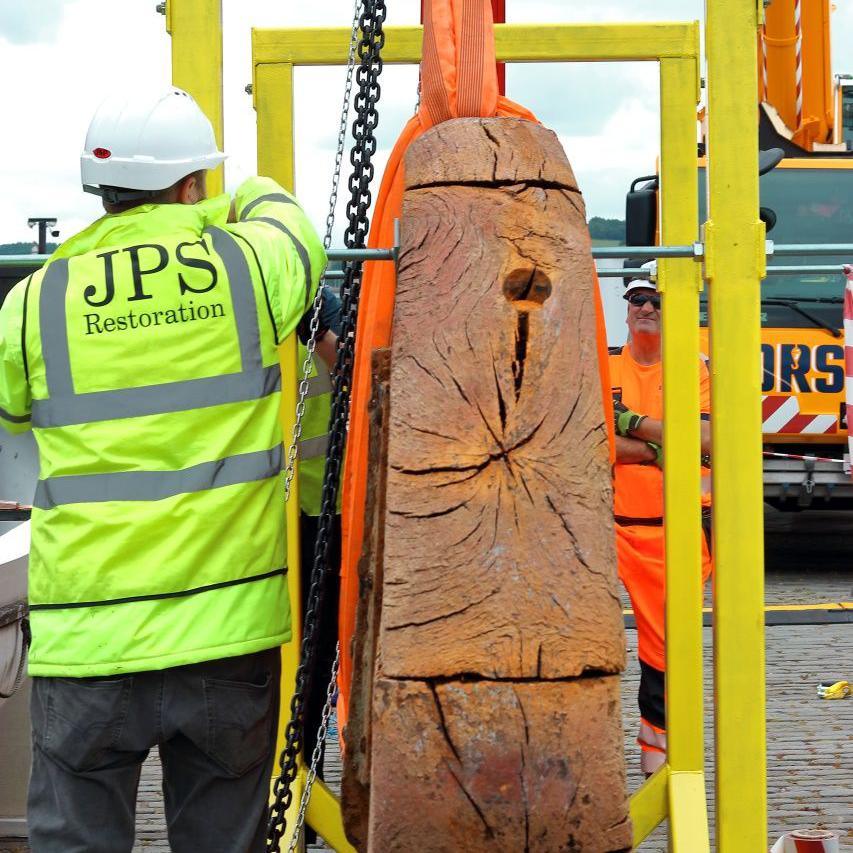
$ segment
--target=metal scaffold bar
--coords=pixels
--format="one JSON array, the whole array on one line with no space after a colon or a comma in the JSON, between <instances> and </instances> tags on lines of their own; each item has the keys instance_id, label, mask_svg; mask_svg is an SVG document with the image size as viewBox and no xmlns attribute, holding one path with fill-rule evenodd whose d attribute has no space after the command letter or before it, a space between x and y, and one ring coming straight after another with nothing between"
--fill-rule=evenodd
<instances>
[{"instance_id":1,"label":"metal scaffold bar","mask_svg":"<svg viewBox=\"0 0 853 853\"><path fill-rule=\"evenodd\" d=\"M618 246L594 247L591 252L593 259L654 259L693 258L698 261L704 258L704 246L700 243L686 245L638 246ZM849 255L853 263L853 244L774 244L768 242L767 256L814 256ZM392 261L397 259L398 246L388 248L362 249L333 249L328 252L329 260L335 262L377 261ZM12 266L40 266L51 256L38 254L0 255L0 268ZM842 269L841 265L824 266L773 267L772 272L776 274L795 274L799 272L812 272L833 273ZM617 271L599 271L599 275L614 277L618 275L648 275L646 271L634 267Z\"/></svg>"},{"instance_id":2,"label":"metal scaffold bar","mask_svg":"<svg viewBox=\"0 0 853 853\"><path fill-rule=\"evenodd\" d=\"M391 261L395 260L397 253L396 247L387 249L333 249L328 252L329 261L336 262L381 261ZM51 255L28 254L26 255L0 255L0 268L13 266L30 267L36 268L44 264Z\"/></svg>"},{"instance_id":3,"label":"metal scaffold bar","mask_svg":"<svg viewBox=\"0 0 853 853\"><path fill-rule=\"evenodd\" d=\"M592 247L592 257L598 259L619 259L627 257L636 258L691 258L695 256L696 249L693 244L688 245L656 246L620 246Z\"/></svg>"},{"instance_id":4,"label":"metal scaffold bar","mask_svg":"<svg viewBox=\"0 0 853 853\"><path fill-rule=\"evenodd\" d=\"M837 244L777 244L769 243L768 255L780 256L785 255L809 256L816 255L849 255L853 261L853 243Z\"/></svg>"},{"instance_id":5,"label":"metal scaffold bar","mask_svg":"<svg viewBox=\"0 0 853 853\"><path fill-rule=\"evenodd\" d=\"M633 246L619 246L593 247L592 256L597 259L646 258L682 258L691 257L701 261L704 256L704 246L701 242L689 245ZM853 262L853 243L835 244L775 244L771 241L767 241L767 256L849 255Z\"/></svg>"},{"instance_id":6,"label":"metal scaffold bar","mask_svg":"<svg viewBox=\"0 0 853 853\"><path fill-rule=\"evenodd\" d=\"M817 274L834 274L843 275L844 265L839 264L837 265L775 265L768 266L766 272L767 276L782 275Z\"/></svg>"},{"instance_id":7,"label":"metal scaffold bar","mask_svg":"<svg viewBox=\"0 0 853 853\"><path fill-rule=\"evenodd\" d=\"M716 848L719 853L749 853L767 848L767 834L764 588L761 380L760 371L748 369L761 349L761 280L765 274L766 231L760 218L757 158L758 140L755 101L757 86L757 37L760 5L753 0L706 0L706 36L708 143L708 220L704 225L705 261L711 319L710 350L713 455L714 649L716 787Z\"/></svg>"},{"instance_id":8,"label":"metal scaffold bar","mask_svg":"<svg viewBox=\"0 0 853 853\"><path fill-rule=\"evenodd\" d=\"M834 274L843 275L844 265L813 265L767 266L766 276L814 274L830 275ZM649 270L638 267L610 268L597 267L598 278L618 278L627 277L640 279L649 277Z\"/></svg>"}]
</instances>

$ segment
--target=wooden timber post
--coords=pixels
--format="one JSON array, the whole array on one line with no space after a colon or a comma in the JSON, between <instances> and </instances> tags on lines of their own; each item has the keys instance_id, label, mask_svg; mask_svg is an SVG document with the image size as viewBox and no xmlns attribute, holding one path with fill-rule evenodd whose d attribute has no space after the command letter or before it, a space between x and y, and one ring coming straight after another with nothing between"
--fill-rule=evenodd
<instances>
[{"instance_id":1,"label":"wooden timber post","mask_svg":"<svg viewBox=\"0 0 853 853\"><path fill-rule=\"evenodd\" d=\"M568 161L554 133L525 120L472 118L441 123L413 144L407 156L401 250L388 384L387 357L376 363L373 426L385 433L374 443L369 502L359 625L366 633L357 646L344 783L345 821L354 844L369 851L619 851L631 848L622 742L619 677L625 661L624 631L617 584L609 461L595 340L594 277L584 206Z\"/></svg>"}]
</instances>

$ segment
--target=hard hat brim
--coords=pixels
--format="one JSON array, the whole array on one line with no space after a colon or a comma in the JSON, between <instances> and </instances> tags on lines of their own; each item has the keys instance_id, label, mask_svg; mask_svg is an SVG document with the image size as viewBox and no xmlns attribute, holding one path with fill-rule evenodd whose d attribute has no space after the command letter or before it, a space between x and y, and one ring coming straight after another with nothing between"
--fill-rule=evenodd
<instances>
[{"instance_id":1,"label":"hard hat brim","mask_svg":"<svg viewBox=\"0 0 853 853\"><path fill-rule=\"evenodd\" d=\"M81 155L81 175L83 184L91 186L109 186L129 189L154 191L167 189L188 175L197 171L213 169L223 163L227 156L224 152L217 151L203 157L165 163L161 161L156 163L141 157L100 160L87 151Z\"/></svg>"}]
</instances>

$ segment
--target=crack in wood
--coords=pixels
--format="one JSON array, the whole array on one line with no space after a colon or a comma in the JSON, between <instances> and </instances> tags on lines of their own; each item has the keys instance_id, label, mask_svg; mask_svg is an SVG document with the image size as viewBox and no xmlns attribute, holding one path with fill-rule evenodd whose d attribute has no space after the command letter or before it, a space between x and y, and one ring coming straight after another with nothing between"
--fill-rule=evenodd
<instances>
[{"instance_id":1,"label":"crack in wood","mask_svg":"<svg viewBox=\"0 0 853 853\"><path fill-rule=\"evenodd\" d=\"M449 747L460 766L463 764L462 759L454 743L449 731L441 702L438 696L434 683L430 682L426 682L432 696L438 716L440 727L445 741Z\"/></svg>"},{"instance_id":2,"label":"crack in wood","mask_svg":"<svg viewBox=\"0 0 853 853\"><path fill-rule=\"evenodd\" d=\"M524 849L525 853L530 853L530 808L527 784L525 773L526 763L526 748L530 743L530 737L529 726L526 714L523 705L516 689L513 686L513 693L521 716L523 728L524 743L520 745L520 755L519 780L522 792L524 805L524 819L525 841Z\"/></svg>"},{"instance_id":3,"label":"crack in wood","mask_svg":"<svg viewBox=\"0 0 853 853\"><path fill-rule=\"evenodd\" d=\"M521 311L518 316L515 340L515 358L512 363L512 370L514 381L515 395L516 403L519 400L523 383L525 363L527 357L527 353L529 333L529 316L527 312Z\"/></svg>"},{"instance_id":4,"label":"crack in wood","mask_svg":"<svg viewBox=\"0 0 853 853\"><path fill-rule=\"evenodd\" d=\"M590 566L582 551L572 528L568 521L560 511L556 507L550 497L550 495L546 495L545 499L551 509L559 518L563 527L569 535L571 540L574 552L576 556L583 566L591 571L595 571L600 574L601 572L594 569Z\"/></svg>"},{"instance_id":5,"label":"crack in wood","mask_svg":"<svg viewBox=\"0 0 853 853\"><path fill-rule=\"evenodd\" d=\"M493 360L492 365L498 401L500 419L503 433L506 434L506 423L507 417L505 401L501 390L495 362Z\"/></svg>"},{"instance_id":6,"label":"crack in wood","mask_svg":"<svg viewBox=\"0 0 853 853\"><path fill-rule=\"evenodd\" d=\"M497 594L498 590L492 589L487 592L483 597L464 606L455 610L430 617L424 620L411 620L405 623L393 624L389 621L387 628L390 631L402 630L408 628L421 626L443 621L465 613L471 609L478 606Z\"/></svg>"},{"instance_id":7,"label":"crack in wood","mask_svg":"<svg viewBox=\"0 0 853 853\"><path fill-rule=\"evenodd\" d=\"M464 507L469 503L470 499L466 500L447 508L428 513L418 513L402 510L388 508L389 514L411 519L427 519L440 517L448 515Z\"/></svg>"},{"instance_id":8,"label":"crack in wood","mask_svg":"<svg viewBox=\"0 0 853 853\"><path fill-rule=\"evenodd\" d=\"M530 189L555 190L564 193L568 196L574 196L581 197L581 191L577 188L568 186L555 182L544 180L536 180L511 178L511 179L489 181L475 180L431 181L410 188L415 191L449 187L480 188L492 190L498 189L507 190L514 194L520 194Z\"/></svg>"},{"instance_id":9,"label":"crack in wood","mask_svg":"<svg viewBox=\"0 0 853 853\"><path fill-rule=\"evenodd\" d=\"M492 176L491 185L495 185L497 182L497 174L499 163L499 153L502 147L500 140L498 140L488 125L484 123L482 127L485 134L494 147L493 152Z\"/></svg>"},{"instance_id":10,"label":"crack in wood","mask_svg":"<svg viewBox=\"0 0 853 853\"><path fill-rule=\"evenodd\" d=\"M446 390L447 386L445 384L435 372L430 370L413 354L407 354L402 361L408 360L413 362L417 367L431 378L437 382L440 386Z\"/></svg>"},{"instance_id":11,"label":"crack in wood","mask_svg":"<svg viewBox=\"0 0 853 853\"><path fill-rule=\"evenodd\" d=\"M473 808L484 826L486 837L493 840L495 834L494 831L487 821L484 813L470 794L452 766L448 765L448 770L458 784L461 791Z\"/></svg>"},{"instance_id":12,"label":"crack in wood","mask_svg":"<svg viewBox=\"0 0 853 853\"><path fill-rule=\"evenodd\" d=\"M484 673L477 671L462 670L448 674L432 676L428 679L402 674L382 673L382 678L389 681L430 684L438 686L459 684L492 683L498 685L548 685L571 684L581 681L620 676L621 670L617 668L610 669L586 667L578 674L554 677L520 676L500 676L494 673Z\"/></svg>"}]
</instances>

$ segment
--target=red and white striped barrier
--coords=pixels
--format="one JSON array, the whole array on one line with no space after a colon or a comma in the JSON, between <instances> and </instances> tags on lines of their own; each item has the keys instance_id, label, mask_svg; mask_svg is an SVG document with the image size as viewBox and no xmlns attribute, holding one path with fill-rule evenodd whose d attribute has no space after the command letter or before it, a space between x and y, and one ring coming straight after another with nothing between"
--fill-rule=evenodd
<instances>
[{"instance_id":1,"label":"red and white striped barrier","mask_svg":"<svg viewBox=\"0 0 853 853\"><path fill-rule=\"evenodd\" d=\"M848 439L848 450L853 460L853 421L851 417L853 413L853 266L845 265L844 270L846 281L844 299L845 372L845 382L847 417L847 422L849 426Z\"/></svg>"},{"instance_id":2,"label":"red and white striped barrier","mask_svg":"<svg viewBox=\"0 0 853 853\"><path fill-rule=\"evenodd\" d=\"M839 839L836 833L824 830L800 830L785 834L771 848L770 853L839 853Z\"/></svg>"},{"instance_id":3,"label":"red and white striped barrier","mask_svg":"<svg viewBox=\"0 0 853 853\"><path fill-rule=\"evenodd\" d=\"M813 415L800 413L798 396L766 395L762 397L762 410L763 432L769 434L830 434L838 432L838 419L836 415L828 414ZM847 357L853 361L853 352ZM853 330L853 321L850 328Z\"/></svg>"},{"instance_id":4,"label":"red and white striped barrier","mask_svg":"<svg viewBox=\"0 0 853 853\"><path fill-rule=\"evenodd\" d=\"M796 56L795 80L796 88L796 130L801 129L803 122L803 66L802 49L803 43L801 6L803 0L795 0L795 6L794 10L795 18L795 26L796 42L795 46Z\"/></svg>"},{"instance_id":5,"label":"red and white striped barrier","mask_svg":"<svg viewBox=\"0 0 853 853\"><path fill-rule=\"evenodd\" d=\"M774 458L799 461L829 463L842 465L846 465L845 460L829 457L823 457L811 455L805 455L782 453L763 451L764 458Z\"/></svg>"}]
</instances>

